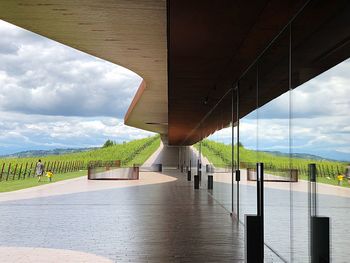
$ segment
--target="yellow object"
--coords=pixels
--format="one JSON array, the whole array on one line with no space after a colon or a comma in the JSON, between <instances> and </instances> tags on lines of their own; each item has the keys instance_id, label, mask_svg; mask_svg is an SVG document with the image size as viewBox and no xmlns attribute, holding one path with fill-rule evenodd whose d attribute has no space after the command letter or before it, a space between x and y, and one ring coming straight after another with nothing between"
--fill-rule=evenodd
<instances>
[{"instance_id":1,"label":"yellow object","mask_svg":"<svg viewBox=\"0 0 350 263\"><path fill-rule=\"evenodd\" d=\"M46 175L47 177L51 178L53 175L53 173L51 172L47 172Z\"/></svg>"},{"instance_id":2,"label":"yellow object","mask_svg":"<svg viewBox=\"0 0 350 263\"><path fill-rule=\"evenodd\" d=\"M338 175L337 177L338 181L342 181L344 177L343 175Z\"/></svg>"}]
</instances>

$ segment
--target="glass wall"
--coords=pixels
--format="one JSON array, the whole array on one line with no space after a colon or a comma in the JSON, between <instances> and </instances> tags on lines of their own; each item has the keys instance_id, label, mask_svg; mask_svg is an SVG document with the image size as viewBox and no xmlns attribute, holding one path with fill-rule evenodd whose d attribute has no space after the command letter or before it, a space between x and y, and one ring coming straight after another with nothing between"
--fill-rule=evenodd
<instances>
[{"instance_id":1,"label":"glass wall","mask_svg":"<svg viewBox=\"0 0 350 263\"><path fill-rule=\"evenodd\" d=\"M233 207L232 170L232 120L231 122L232 114L232 91L230 91L221 99L216 97L213 101L219 101L212 110L209 116L207 116L206 121L215 124L216 132L210 135L207 139L202 141L202 147L203 155L205 156L203 164L204 164L205 175L207 180L207 175L213 175L214 185L214 190L210 192L216 200L221 203L228 212L232 212Z\"/></svg>"},{"instance_id":2,"label":"glass wall","mask_svg":"<svg viewBox=\"0 0 350 263\"><path fill-rule=\"evenodd\" d=\"M273 262L310 262L311 230L311 217L313 212L310 202L311 185L309 176L308 165L312 163L316 164L316 179L317 189L315 216L330 217L331 262L347 262L350 254L347 248L350 243L349 221L347 215L350 210L350 79L350 59L336 65L332 61L336 61L337 53L343 47L329 48L329 54L324 54L318 49L317 34L324 34L342 25L333 24L332 18L323 13L325 24L319 29L308 19L322 2L312 2L275 39L259 58L233 86L231 91L217 104L213 105L211 112L202 123L216 123L216 132L202 142L203 155L207 157L206 162L212 166L207 172L214 174L214 189L211 194L228 210L238 217L240 224L244 225L244 215L257 213L256 162L264 163L265 171L265 182L264 231L266 259L274 257ZM333 60L324 65L320 52L326 57L335 56ZM240 170L241 178L240 183L231 181L235 178L235 170ZM204 135L207 129L203 126Z\"/></svg>"},{"instance_id":3,"label":"glass wall","mask_svg":"<svg viewBox=\"0 0 350 263\"><path fill-rule=\"evenodd\" d=\"M287 262L290 258L290 229L291 225L290 218L290 194L289 190L290 184L290 121L289 117L290 113L289 82L289 53L290 35L287 28L275 41L259 60L257 67L258 80L257 115L258 120L257 161L264 163L265 173L265 195L264 199L265 211L264 215L265 237L265 242L271 250L278 254L280 258ZM276 98L271 94L281 94Z\"/></svg>"},{"instance_id":4,"label":"glass wall","mask_svg":"<svg viewBox=\"0 0 350 263\"><path fill-rule=\"evenodd\" d=\"M301 182L293 185L292 191L293 195L293 226L292 230L293 246L293 261L298 262L305 261L310 255L310 251L304 248L309 247L312 234L309 216L330 217L331 262L348 262L350 255L348 248L350 244L349 222L348 215L350 211L349 204L350 199L349 182L347 178L346 168L350 160L350 110L350 79L349 75L350 69L349 59L337 65L332 61L337 61L338 54L346 54L346 44L335 47L323 42L322 46L327 46L327 52L318 52L320 44L316 41L319 35L326 35L330 32L336 30L339 41L346 38L348 34L345 30L343 21L336 19L325 12L319 14L323 21L322 27L313 24L308 18L313 12L326 3L317 2L309 4L292 24L293 39L292 44L292 85L294 89L292 93L292 136L293 144L292 151L298 158L293 158L293 167L298 169ZM307 172L307 163L314 163L317 169L316 180L316 210L307 201L311 197L306 194L312 190L306 182L310 181ZM338 17L348 16L349 6L344 6L343 10L339 10ZM318 70L324 68L331 68L319 75ZM329 9L334 8L329 4Z\"/></svg>"},{"instance_id":5,"label":"glass wall","mask_svg":"<svg viewBox=\"0 0 350 263\"><path fill-rule=\"evenodd\" d=\"M239 187L238 191L240 194L239 202L240 212L238 216L241 222L244 223L244 218L246 214L256 214L257 205L256 198L256 183L252 181L247 181L248 173L254 173L255 165L257 161L257 109L249 113L248 108L252 106L256 107L257 97L257 80L256 67L253 67L240 81L238 85L238 103L239 105L238 110L240 116L246 116L239 120L239 139L236 145L238 145L239 157L239 167L241 174L241 183L236 187Z\"/></svg>"}]
</instances>

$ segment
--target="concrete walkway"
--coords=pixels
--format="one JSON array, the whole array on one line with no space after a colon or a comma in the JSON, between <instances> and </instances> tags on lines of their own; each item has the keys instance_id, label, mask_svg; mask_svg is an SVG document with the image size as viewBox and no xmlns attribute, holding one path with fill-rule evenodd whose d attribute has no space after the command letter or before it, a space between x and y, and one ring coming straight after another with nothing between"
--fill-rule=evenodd
<instances>
[{"instance_id":1,"label":"concrete walkway","mask_svg":"<svg viewBox=\"0 0 350 263\"><path fill-rule=\"evenodd\" d=\"M112 182L113 186L102 187L98 182L92 181L93 186L86 190L86 186L74 192L62 190L72 182L78 187L80 183L84 184L83 178L71 181L57 186L62 194L47 195L43 196L41 191L48 192L56 191L53 183L50 189L41 188L36 197L33 193L34 189L28 192L28 199L22 193L19 200L9 198L5 201L0 202L0 243L1 251L6 251L6 258L13 262L24 253L22 248L40 248L40 250L26 249L28 262L36 262L39 252L47 256L49 262L80 262L81 252L90 254L91 261L96 256L118 262L243 262L243 252L244 242L242 229L234 223L226 210L209 195L206 189L194 191L192 182L187 181L184 174L180 174L177 170L167 170L165 174L153 173L143 173L144 181L152 179L153 183L123 186L116 185L126 183L122 181ZM63 257L69 251L80 252L70 254L72 258Z\"/></svg>"},{"instance_id":2,"label":"concrete walkway","mask_svg":"<svg viewBox=\"0 0 350 263\"><path fill-rule=\"evenodd\" d=\"M150 172L146 173L140 173L140 180L128 180L116 181L110 180L106 181L102 180L87 180L86 176L52 183L15 191L10 192L0 193L0 202L6 201L37 198L52 196L85 192L119 188L155 184L164 183L173 181L178 179L174 177L163 174Z\"/></svg>"},{"instance_id":3,"label":"concrete walkway","mask_svg":"<svg viewBox=\"0 0 350 263\"><path fill-rule=\"evenodd\" d=\"M64 262L87 263L112 263L113 261L109 259L91 254L90 253L86 253L68 250L54 249L43 248L27 247L0 247L0 257L1 263L14 263L12 262L21 263L33 262L38 263L60 263Z\"/></svg>"}]
</instances>

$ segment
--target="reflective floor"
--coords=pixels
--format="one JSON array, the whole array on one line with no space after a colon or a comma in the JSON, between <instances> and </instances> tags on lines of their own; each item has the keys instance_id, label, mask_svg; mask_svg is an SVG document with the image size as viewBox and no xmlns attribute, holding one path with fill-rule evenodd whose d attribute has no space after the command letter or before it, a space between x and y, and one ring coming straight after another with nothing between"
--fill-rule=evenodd
<instances>
[{"instance_id":1,"label":"reflective floor","mask_svg":"<svg viewBox=\"0 0 350 263\"><path fill-rule=\"evenodd\" d=\"M228 212L208 194L204 184L200 190L193 190L193 182L188 182L184 174L180 174L177 170L165 171L166 175L175 177L177 180L158 184L138 185L58 195L27 199L0 202L0 247L33 247L63 249L90 253L110 259L117 262L244 262L244 236L242 226L238 226L231 218Z\"/></svg>"}]
</instances>

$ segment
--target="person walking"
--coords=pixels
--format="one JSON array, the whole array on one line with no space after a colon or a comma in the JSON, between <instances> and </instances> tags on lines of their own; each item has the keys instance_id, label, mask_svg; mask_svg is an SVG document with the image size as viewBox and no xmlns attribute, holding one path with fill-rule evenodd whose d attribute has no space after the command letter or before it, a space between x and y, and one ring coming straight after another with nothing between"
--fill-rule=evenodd
<instances>
[{"instance_id":1,"label":"person walking","mask_svg":"<svg viewBox=\"0 0 350 263\"><path fill-rule=\"evenodd\" d=\"M39 159L36 165L36 175L38 178L38 182L41 182L41 177L43 176L44 172L44 165L42 164L40 159Z\"/></svg>"}]
</instances>

